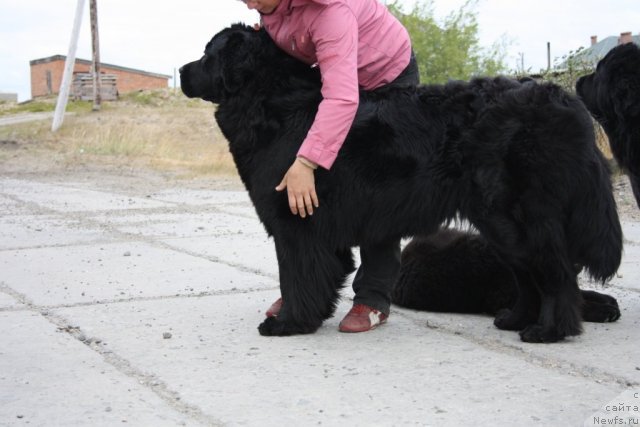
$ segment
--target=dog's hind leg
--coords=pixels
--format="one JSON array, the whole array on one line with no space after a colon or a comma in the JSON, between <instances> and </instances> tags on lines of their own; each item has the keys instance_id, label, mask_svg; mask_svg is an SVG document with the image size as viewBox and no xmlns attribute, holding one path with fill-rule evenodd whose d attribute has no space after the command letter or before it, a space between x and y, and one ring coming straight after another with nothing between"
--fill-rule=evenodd
<instances>
[{"instance_id":1,"label":"dog's hind leg","mask_svg":"<svg viewBox=\"0 0 640 427\"><path fill-rule=\"evenodd\" d=\"M582 330L581 325L581 311L582 301L576 275L562 248L560 237L564 234L560 233L550 233L546 246L539 249L534 256L531 263L534 278L540 293L540 311L537 323L530 325L520 332L521 339L526 342L556 342L566 337L580 334Z\"/></svg>"},{"instance_id":2,"label":"dog's hind leg","mask_svg":"<svg viewBox=\"0 0 640 427\"><path fill-rule=\"evenodd\" d=\"M568 336L577 335L581 333L581 298L573 265L569 260L565 244L563 228L556 221L545 219L536 222L528 221L526 228L518 231L518 225L508 218L495 216L474 222L481 233L488 240L514 272L518 282L519 295L516 303L512 310L499 313L494 323L501 329L520 330L521 339L526 342L556 342ZM537 318L533 314L538 305Z\"/></svg>"},{"instance_id":3,"label":"dog's hind leg","mask_svg":"<svg viewBox=\"0 0 640 427\"><path fill-rule=\"evenodd\" d=\"M267 336L282 336L312 333L318 329L324 320L332 316L339 298L339 290L346 277L353 269L353 260L348 250L339 250L331 249L317 242L297 237L292 239L276 238L276 250L279 266L280 286L283 303L281 310L276 317L268 317L258 327L260 334Z\"/></svg>"}]
</instances>

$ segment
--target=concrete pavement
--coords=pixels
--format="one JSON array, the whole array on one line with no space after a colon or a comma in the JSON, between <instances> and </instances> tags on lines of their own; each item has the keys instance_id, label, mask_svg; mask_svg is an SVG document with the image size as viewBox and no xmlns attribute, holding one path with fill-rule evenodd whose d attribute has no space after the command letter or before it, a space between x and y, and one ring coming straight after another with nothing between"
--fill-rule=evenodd
<instances>
[{"instance_id":1,"label":"concrete pavement","mask_svg":"<svg viewBox=\"0 0 640 427\"><path fill-rule=\"evenodd\" d=\"M349 288L336 314L314 335L281 338L261 338L256 329L270 303L279 295L275 252L244 192L183 188L177 183L143 193L108 188L98 181L53 182L43 177L0 176L0 425L132 426L306 426L317 425L340 426L455 426L464 425L521 426L610 425L616 417L640 417L640 372L640 222L625 222L626 252L620 272L605 291L617 297L623 313L620 321L610 324L585 324L585 334L554 345L533 345L520 342L517 334L496 330L490 317L417 312L393 307L389 323L365 334L340 334L337 324L351 306Z\"/></svg>"}]
</instances>

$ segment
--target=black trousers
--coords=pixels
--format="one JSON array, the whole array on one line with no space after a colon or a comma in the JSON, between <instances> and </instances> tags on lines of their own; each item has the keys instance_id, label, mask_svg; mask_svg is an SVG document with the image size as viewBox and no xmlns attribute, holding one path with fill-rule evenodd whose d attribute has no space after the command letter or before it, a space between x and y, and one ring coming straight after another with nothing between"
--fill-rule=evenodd
<instances>
[{"instance_id":1,"label":"black trousers","mask_svg":"<svg viewBox=\"0 0 640 427\"><path fill-rule=\"evenodd\" d=\"M400 269L400 239L394 239L386 242L360 246L361 264L354 279L352 286L355 293L354 304L364 304L380 311L388 315L390 310L391 298L391 291ZM396 79L390 83L374 90L374 92L386 90L390 88L407 88L416 86L419 82L419 73L415 57L412 52L410 63Z\"/></svg>"}]
</instances>

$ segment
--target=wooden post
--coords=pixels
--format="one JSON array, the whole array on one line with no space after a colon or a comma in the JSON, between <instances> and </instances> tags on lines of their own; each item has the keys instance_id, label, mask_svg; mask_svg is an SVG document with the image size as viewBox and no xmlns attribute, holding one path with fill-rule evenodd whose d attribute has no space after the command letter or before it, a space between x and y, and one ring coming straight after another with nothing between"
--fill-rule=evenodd
<instances>
[{"instance_id":1,"label":"wooden post","mask_svg":"<svg viewBox=\"0 0 640 427\"><path fill-rule=\"evenodd\" d=\"M551 68L551 49L550 42L547 42L547 71L549 72Z\"/></svg>"},{"instance_id":2,"label":"wooden post","mask_svg":"<svg viewBox=\"0 0 640 427\"><path fill-rule=\"evenodd\" d=\"M68 54L65 62L65 66L62 81L57 100L52 126L52 131L54 132L58 130L62 123L68 99L72 79L78 40L85 0L78 0L74 22Z\"/></svg>"},{"instance_id":3,"label":"wooden post","mask_svg":"<svg viewBox=\"0 0 640 427\"><path fill-rule=\"evenodd\" d=\"M101 90L100 65L99 40L97 10L97 0L90 0L90 17L92 41L92 59L93 81L93 111L99 111L101 107Z\"/></svg>"}]
</instances>

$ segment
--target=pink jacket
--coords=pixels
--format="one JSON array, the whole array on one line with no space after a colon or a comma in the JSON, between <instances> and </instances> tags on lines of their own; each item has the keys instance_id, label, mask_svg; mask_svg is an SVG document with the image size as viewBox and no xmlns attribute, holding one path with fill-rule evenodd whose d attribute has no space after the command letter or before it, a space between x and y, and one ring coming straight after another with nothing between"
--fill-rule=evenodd
<instances>
[{"instance_id":1,"label":"pink jacket","mask_svg":"<svg viewBox=\"0 0 640 427\"><path fill-rule=\"evenodd\" d=\"M392 81L404 70L410 61L411 46L408 33L399 21L377 0L283 0L272 14L262 16L262 24L278 46L291 55L309 64L318 64L322 78L322 99L314 122L301 146L298 155L314 162L327 169L332 166L351 126L357 110L359 99L359 87L369 91Z\"/></svg>"}]
</instances>

